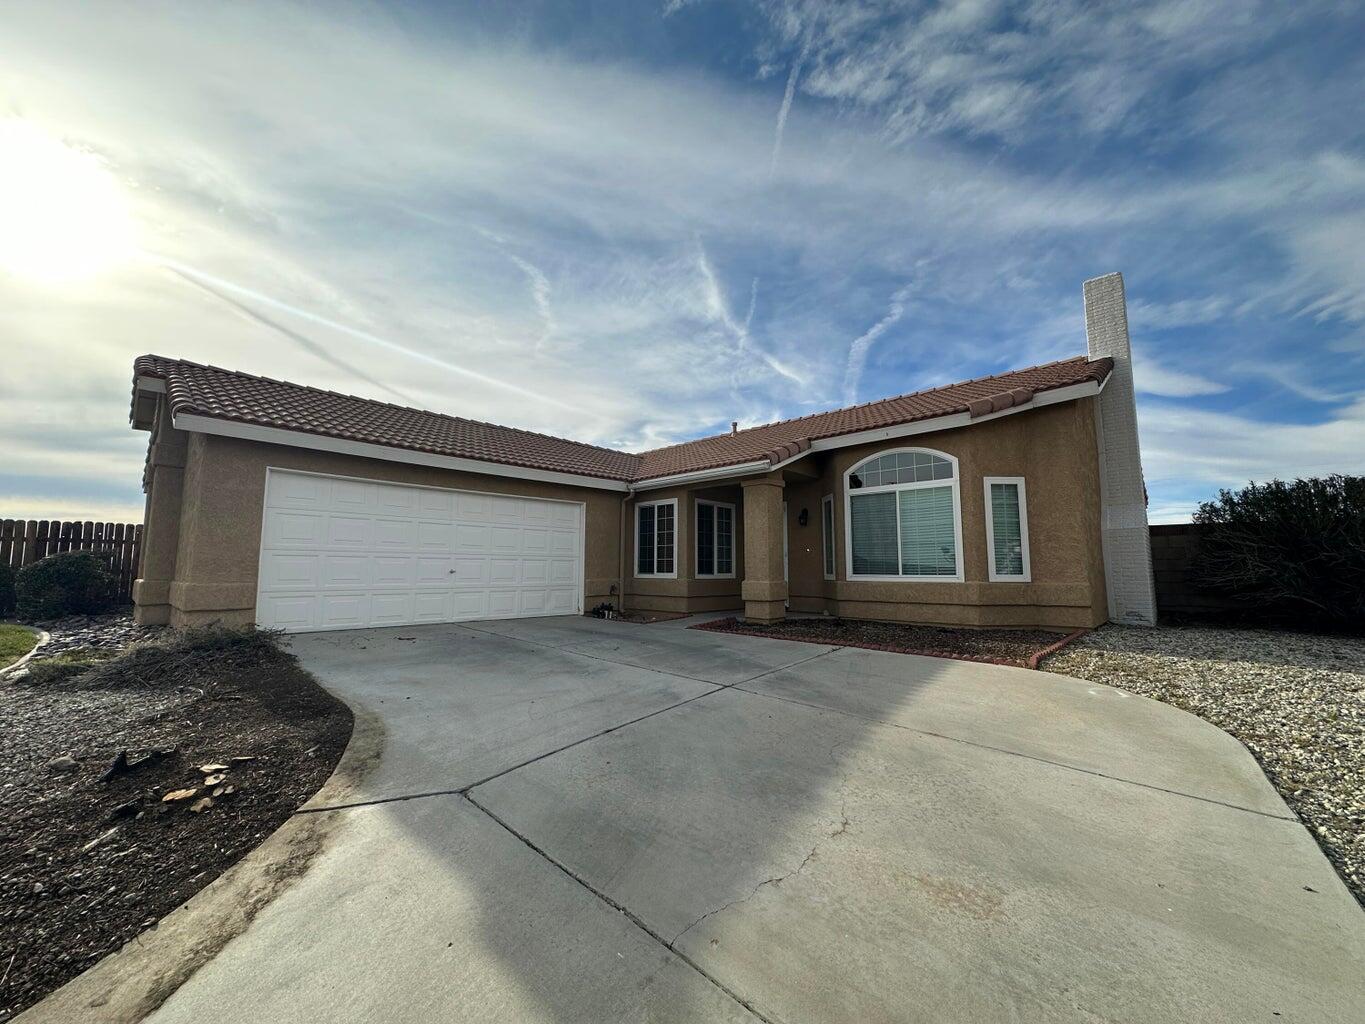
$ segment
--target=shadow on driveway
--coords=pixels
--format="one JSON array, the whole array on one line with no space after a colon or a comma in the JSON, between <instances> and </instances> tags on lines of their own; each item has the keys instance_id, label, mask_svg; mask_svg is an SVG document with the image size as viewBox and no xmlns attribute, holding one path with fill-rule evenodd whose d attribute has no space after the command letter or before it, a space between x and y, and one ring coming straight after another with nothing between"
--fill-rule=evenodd
<instances>
[{"instance_id":1,"label":"shadow on driveway","mask_svg":"<svg viewBox=\"0 0 1365 1024\"><path fill-rule=\"evenodd\" d=\"M1188 714L1103 687L1014 669L584 619L564 619L312 635L293 641L305 664L345 699L384 717L391 743L337 836L306 876L166 1003L156 1020L920 1020L1244 1020L1279 1012L1287 1019L1347 1019L1365 994L1362 916L1325 860L1238 743Z\"/></svg>"}]
</instances>

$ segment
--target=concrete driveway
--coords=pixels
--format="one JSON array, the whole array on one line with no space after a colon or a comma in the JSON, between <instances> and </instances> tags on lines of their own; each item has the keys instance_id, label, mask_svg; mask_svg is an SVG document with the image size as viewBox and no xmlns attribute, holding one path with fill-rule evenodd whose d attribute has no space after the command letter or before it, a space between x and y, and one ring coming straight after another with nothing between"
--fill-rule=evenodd
<instances>
[{"instance_id":1,"label":"concrete driveway","mask_svg":"<svg viewBox=\"0 0 1365 1024\"><path fill-rule=\"evenodd\" d=\"M381 761L337 809L331 836L301 878L163 1003L155 1022L326 1021L1352 1021L1365 1001L1365 916L1243 748L1222 732L1172 708L1096 685L1022 670L577 618L315 634L291 641L307 667L361 712L376 715L387 733Z\"/></svg>"}]
</instances>

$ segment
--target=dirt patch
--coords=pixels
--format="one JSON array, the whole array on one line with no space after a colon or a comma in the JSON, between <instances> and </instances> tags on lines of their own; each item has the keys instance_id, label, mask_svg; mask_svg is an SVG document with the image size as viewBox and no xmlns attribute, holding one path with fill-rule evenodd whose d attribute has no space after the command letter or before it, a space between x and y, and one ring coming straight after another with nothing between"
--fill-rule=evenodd
<instances>
[{"instance_id":1,"label":"dirt patch","mask_svg":"<svg viewBox=\"0 0 1365 1024\"><path fill-rule=\"evenodd\" d=\"M770 625L749 624L732 617L698 624L689 628L806 642L1024 667L1030 667L1030 659L1067 637L1063 633L1045 630L963 629L909 625L828 617L790 619Z\"/></svg>"},{"instance_id":2,"label":"dirt patch","mask_svg":"<svg viewBox=\"0 0 1365 1024\"><path fill-rule=\"evenodd\" d=\"M89 967L198 892L277 829L330 775L351 736L352 716L265 633L198 629L139 647L111 660L81 663L80 652L34 665L28 678L0 689L0 875L0 1020L5 1020ZM195 792L170 803L162 798L183 789Z\"/></svg>"}]
</instances>

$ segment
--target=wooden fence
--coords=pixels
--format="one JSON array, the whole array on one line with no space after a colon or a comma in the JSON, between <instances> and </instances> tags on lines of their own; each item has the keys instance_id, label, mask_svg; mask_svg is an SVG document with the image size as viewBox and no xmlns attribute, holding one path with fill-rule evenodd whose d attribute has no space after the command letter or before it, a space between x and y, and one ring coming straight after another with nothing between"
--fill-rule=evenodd
<instances>
[{"instance_id":1,"label":"wooden fence","mask_svg":"<svg viewBox=\"0 0 1365 1024\"><path fill-rule=\"evenodd\" d=\"M117 603L131 603L132 583L137 576L140 558L143 528L142 524L16 520L0 520L0 565L6 565L15 570L49 555L69 551L94 551L107 553L116 578L115 589L112 596Z\"/></svg>"}]
</instances>

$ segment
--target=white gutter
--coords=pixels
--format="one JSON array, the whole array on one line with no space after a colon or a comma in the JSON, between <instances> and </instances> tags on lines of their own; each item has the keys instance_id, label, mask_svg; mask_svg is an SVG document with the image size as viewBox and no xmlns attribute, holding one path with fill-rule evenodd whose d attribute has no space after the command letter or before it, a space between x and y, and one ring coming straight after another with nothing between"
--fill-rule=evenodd
<instances>
[{"instance_id":1,"label":"white gutter","mask_svg":"<svg viewBox=\"0 0 1365 1024\"><path fill-rule=\"evenodd\" d=\"M656 478L639 481L631 485L631 490L639 491L743 475L749 475L771 471L774 467L765 459Z\"/></svg>"},{"instance_id":2,"label":"white gutter","mask_svg":"<svg viewBox=\"0 0 1365 1024\"><path fill-rule=\"evenodd\" d=\"M173 426L177 429L376 459L386 461L429 466L479 474L562 484L618 492L627 492L630 488L623 481L442 455L227 420L192 414L181 414L173 417Z\"/></svg>"}]
</instances>

